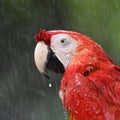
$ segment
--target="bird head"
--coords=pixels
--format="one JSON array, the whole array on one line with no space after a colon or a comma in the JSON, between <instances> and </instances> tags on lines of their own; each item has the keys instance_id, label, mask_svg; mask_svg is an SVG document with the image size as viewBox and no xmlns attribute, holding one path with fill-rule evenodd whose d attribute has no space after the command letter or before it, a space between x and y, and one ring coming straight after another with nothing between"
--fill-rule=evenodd
<instances>
[{"instance_id":1,"label":"bird head","mask_svg":"<svg viewBox=\"0 0 120 120\"><path fill-rule=\"evenodd\" d=\"M34 53L34 55L35 63L38 69L41 73L45 74L47 68L58 73L64 73L65 69L69 66L69 64L73 62L77 64L77 63L81 63L83 62L89 57L93 58L93 61L97 59L102 60L104 61L108 59L100 46L95 42L88 37L82 34L77 32L60 30L56 30L48 31L42 30L37 34L35 35L35 39L37 43ZM86 61L90 62L89 60ZM99 58L97 57L98 55L99 57Z\"/></svg>"}]
</instances>

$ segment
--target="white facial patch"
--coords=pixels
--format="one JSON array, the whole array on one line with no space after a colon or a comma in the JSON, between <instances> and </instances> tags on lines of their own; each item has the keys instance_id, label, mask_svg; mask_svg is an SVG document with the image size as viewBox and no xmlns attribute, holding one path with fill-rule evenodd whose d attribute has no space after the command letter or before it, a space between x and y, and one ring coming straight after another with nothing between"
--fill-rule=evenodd
<instances>
[{"instance_id":1,"label":"white facial patch","mask_svg":"<svg viewBox=\"0 0 120 120\"><path fill-rule=\"evenodd\" d=\"M66 68L70 62L74 55L77 47L79 44L79 43L68 35L66 34L56 34L58 35L53 35L51 38L51 48L53 52L54 52L57 57L61 62L64 66L64 68Z\"/></svg>"},{"instance_id":2,"label":"white facial patch","mask_svg":"<svg viewBox=\"0 0 120 120\"><path fill-rule=\"evenodd\" d=\"M41 73L44 73L44 66L47 59L48 49L46 44L42 41L43 42L38 42L35 49L34 54L35 63L38 69Z\"/></svg>"}]
</instances>

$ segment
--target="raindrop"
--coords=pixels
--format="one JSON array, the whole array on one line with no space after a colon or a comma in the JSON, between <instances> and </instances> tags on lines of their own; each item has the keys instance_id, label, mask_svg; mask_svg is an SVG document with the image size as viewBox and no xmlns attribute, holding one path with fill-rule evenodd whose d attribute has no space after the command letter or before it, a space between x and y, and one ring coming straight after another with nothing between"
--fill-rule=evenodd
<instances>
[{"instance_id":1,"label":"raindrop","mask_svg":"<svg viewBox=\"0 0 120 120\"><path fill-rule=\"evenodd\" d=\"M89 95L85 94L83 95L86 97Z\"/></svg>"},{"instance_id":2,"label":"raindrop","mask_svg":"<svg viewBox=\"0 0 120 120\"><path fill-rule=\"evenodd\" d=\"M68 120L69 119L68 114L65 110L64 112L65 120Z\"/></svg>"},{"instance_id":3,"label":"raindrop","mask_svg":"<svg viewBox=\"0 0 120 120\"><path fill-rule=\"evenodd\" d=\"M76 102L76 106L79 106L80 105L80 101L79 100Z\"/></svg>"},{"instance_id":4,"label":"raindrop","mask_svg":"<svg viewBox=\"0 0 120 120\"><path fill-rule=\"evenodd\" d=\"M98 116L100 114L101 110L97 109L99 110L95 110L95 112Z\"/></svg>"},{"instance_id":5,"label":"raindrop","mask_svg":"<svg viewBox=\"0 0 120 120\"><path fill-rule=\"evenodd\" d=\"M49 85L50 89L52 86L52 84L50 82Z\"/></svg>"},{"instance_id":6,"label":"raindrop","mask_svg":"<svg viewBox=\"0 0 120 120\"><path fill-rule=\"evenodd\" d=\"M73 111L77 114L78 114L78 111Z\"/></svg>"}]
</instances>

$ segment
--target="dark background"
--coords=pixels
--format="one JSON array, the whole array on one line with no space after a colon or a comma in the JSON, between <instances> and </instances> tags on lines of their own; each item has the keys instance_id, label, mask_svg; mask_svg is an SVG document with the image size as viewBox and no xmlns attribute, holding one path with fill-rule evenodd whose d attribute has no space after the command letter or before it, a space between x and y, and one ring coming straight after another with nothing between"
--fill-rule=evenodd
<instances>
[{"instance_id":1,"label":"dark background","mask_svg":"<svg viewBox=\"0 0 120 120\"><path fill-rule=\"evenodd\" d=\"M93 39L101 45L110 57L114 60L116 64L120 64L120 0L58 0L0 0L0 120L63 120L67 119L60 100L58 96L58 93L61 76L54 73L50 73L52 78L49 80L43 77L38 71L35 66L33 57L35 45L34 38L34 34L42 28L47 30L58 29L64 29L76 31L80 32L87 35ZM49 83L51 83L53 87L49 88Z\"/></svg>"}]
</instances>

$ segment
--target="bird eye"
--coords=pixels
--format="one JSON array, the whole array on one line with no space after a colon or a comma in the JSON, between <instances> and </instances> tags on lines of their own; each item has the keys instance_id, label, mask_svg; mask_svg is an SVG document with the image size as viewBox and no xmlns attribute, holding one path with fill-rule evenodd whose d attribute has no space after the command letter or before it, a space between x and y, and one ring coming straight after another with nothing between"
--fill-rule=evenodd
<instances>
[{"instance_id":1,"label":"bird eye","mask_svg":"<svg viewBox=\"0 0 120 120\"><path fill-rule=\"evenodd\" d=\"M70 39L68 38L64 38L60 39L60 45L65 47L65 46L70 44Z\"/></svg>"},{"instance_id":2,"label":"bird eye","mask_svg":"<svg viewBox=\"0 0 120 120\"><path fill-rule=\"evenodd\" d=\"M62 44L66 42L66 41L65 37L64 39L61 39L60 41Z\"/></svg>"}]
</instances>

